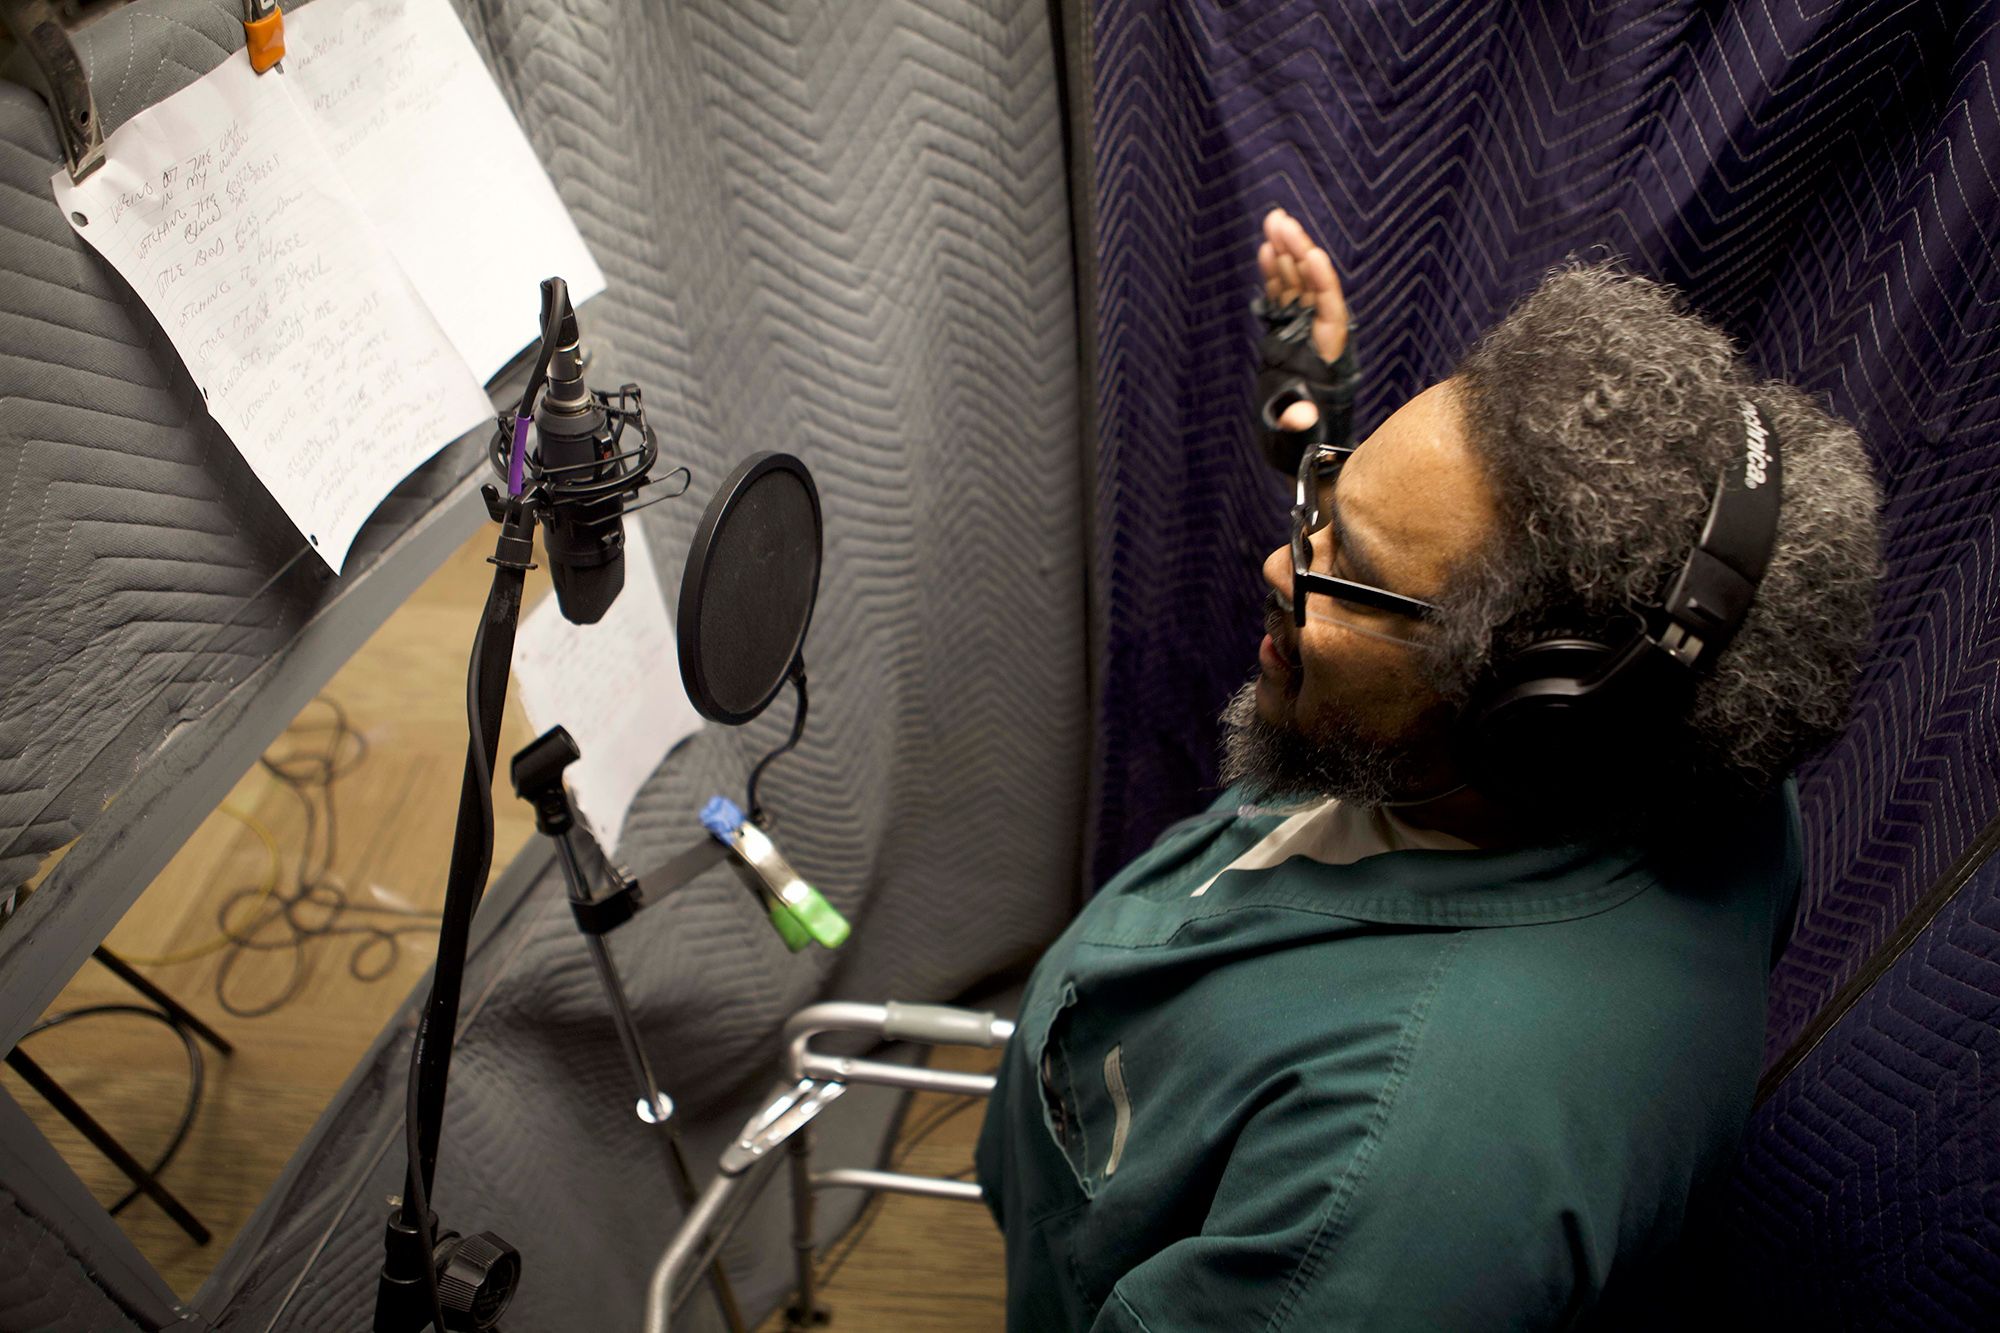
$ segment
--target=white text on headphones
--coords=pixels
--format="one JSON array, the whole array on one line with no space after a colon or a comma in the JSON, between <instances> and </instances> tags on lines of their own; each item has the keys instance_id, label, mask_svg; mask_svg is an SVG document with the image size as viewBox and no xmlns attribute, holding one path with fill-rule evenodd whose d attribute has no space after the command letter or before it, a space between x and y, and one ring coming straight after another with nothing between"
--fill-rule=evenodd
<instances>
[{"instance_id":1,"label":"white text on headphones","mask_svg":"<svg viewBox=\"0 0 2000 1333\"><path fill-rule=\"evenodd\" d=\"M1741 404L1747 438L1747 453L1745 467L1747 489L1755 489L1765 482L1770 458L1767 448L1767 432L1760 415L1751 403L1744 399Z\"/></svg>"}]
</instances>

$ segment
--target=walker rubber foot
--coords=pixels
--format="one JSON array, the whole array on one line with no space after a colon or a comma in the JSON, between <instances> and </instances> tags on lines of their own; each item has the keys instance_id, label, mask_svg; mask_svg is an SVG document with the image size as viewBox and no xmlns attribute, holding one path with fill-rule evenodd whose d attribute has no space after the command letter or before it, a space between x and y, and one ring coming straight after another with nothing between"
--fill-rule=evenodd
<instances>
[{"instance_id":1,"label":"walker rubber foot","mask_svg":"<svg viewBox=\"0 0 2000 1333\"><path fill-rule=\"evenodd\" d=\"M785 1311L786 1327L787 1333L802 1333L806 1330L825 1327L832 1321L832 1311L825 1306L817 1304L808 1313L795 1303L787 1306Z\"/></svg>"}]
</instances>

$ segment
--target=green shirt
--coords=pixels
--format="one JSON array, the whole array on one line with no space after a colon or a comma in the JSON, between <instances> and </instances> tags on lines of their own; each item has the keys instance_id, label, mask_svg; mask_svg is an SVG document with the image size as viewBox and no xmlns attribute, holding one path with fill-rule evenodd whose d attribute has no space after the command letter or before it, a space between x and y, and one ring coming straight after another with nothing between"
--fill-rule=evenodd
<instances>
[{"instance_id":1,"label":"green shirt","mask_svg":"<svg viewBox=\"0 0 2000 1333\"><path fill-rule=\"evenodd\" d=\"M978 1176L1006 1239L1010 1331L1556 1328L1639 1304L1680 1228L1690 1195L1725 1168L1746 1122L1759 1065L1768 966L1788 927L1801 867L1796 799L1790 784L1758 807L1674 851L1603 845L1492 851L1393 850L1339 866L1297 856L1269 869L1227 871L1199 896L1189 895L1282 822L1269 814L1192 820L1170 831L1098 895L1035 967L978 1146Z\"/></svg>"}]
</instances>

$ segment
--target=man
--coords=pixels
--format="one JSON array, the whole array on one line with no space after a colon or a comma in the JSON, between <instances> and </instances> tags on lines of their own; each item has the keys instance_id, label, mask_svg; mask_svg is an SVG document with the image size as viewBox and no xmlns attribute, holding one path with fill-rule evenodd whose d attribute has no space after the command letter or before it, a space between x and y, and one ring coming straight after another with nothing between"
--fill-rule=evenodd
<instances>
[{"instance_id":1,"label":"man","mask_svg":"<svg viewBox=\"0 0 2000 1333\"><path fill-rule=\"evenodd\" d=\"M1355 450L1340 436L1352 386L1345 307L1331 263L1295 220L1275 212L1265 222L1263 427L1267 452L1299 468L1294 542L1265 562L1269 617L1256 675L1225 712L1224 794L1208 814L1176 825L1100 893L1036 967L979 1146L979 1177L1007 1239L1011 1330L1624 1327L1649 1308L1690 1204L1728 1166L1760 1066L1767 968L1787 934L1801 869L1797 806L1786 775L1842 726L1877 578L1876 489L1856 434L1785 385L1754 382L1725 339L1657 285L1605 266L1561 268L1474 348L1450 378L1411 399Z\"/></svg>"}]
</instances>

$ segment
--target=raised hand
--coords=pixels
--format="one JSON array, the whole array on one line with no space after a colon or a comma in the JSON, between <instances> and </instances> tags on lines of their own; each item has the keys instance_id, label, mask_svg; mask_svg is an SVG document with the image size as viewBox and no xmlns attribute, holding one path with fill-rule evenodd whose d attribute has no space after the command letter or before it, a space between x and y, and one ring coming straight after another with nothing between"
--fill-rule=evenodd
<instances>
[{"instance_id":1,"label":"raised hand","mask_svg":"<svg viewBox=\"0 0 2000 1333\"><path fill-rule=\"evenodd\" d=\"M1314 244L1302 225L1282 209L1273 209L1264 217L1264 238L1257 255L1267 299L1276 304L1300 303L1314 309L1311 337L1316 354L1329 364L1337 360L1347 346L1349 316L1338 276L1326 251ZM1297 402L1288 407L1279 421L1286 429L1297 430L1313 425L1319 410L1310 402Z\"/></svg>"}]
</instances>

